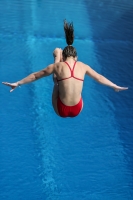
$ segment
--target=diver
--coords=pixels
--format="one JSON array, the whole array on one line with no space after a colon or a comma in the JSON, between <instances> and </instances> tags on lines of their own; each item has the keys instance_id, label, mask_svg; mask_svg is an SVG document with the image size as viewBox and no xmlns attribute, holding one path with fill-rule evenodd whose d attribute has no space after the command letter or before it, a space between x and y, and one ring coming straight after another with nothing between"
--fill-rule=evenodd
<instances>
[{"instance_id":1,"label":"diver","mask_svg":"<svg viewBox=\"0 0 133 200\"><path fill-rule=\"evenodd\" d=\"M64 28L66 41L67 45L63 50L59 48L56 48L53 53L54 57L54 63L41 70L37 72L35 72L26 77L21 80L14 83L2 82L5 85L11 87L10 93L11 92L18 87L24 84L30 83L39 79L50 75L53 74L54 86L52 97L52 101L53 107L57 115L61 117L76 117L82 111L83 107L83 102L82 95L81 95L83 87L83 83L85 76L86 75L87 75L95 80L101 84L103 84L112 88L117 92L128 89L128 87L122 87L118 86L100 74L95 71L89 66L83 63L84 62L77 61L77 51L72 45L74 41L74 30L73 23L68 23L65 19L64 24Z\"/></svg>"}]
</instances>

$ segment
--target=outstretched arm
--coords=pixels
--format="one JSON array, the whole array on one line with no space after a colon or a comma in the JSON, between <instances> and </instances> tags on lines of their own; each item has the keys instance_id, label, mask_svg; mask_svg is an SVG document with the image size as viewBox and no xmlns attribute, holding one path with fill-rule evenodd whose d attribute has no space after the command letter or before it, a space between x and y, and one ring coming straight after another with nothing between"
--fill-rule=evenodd
<instances>
[{"instance_id":1,"label":"outstretched arm","mask_svg":"<svg viewBox=\"0 0 133 200\"><path fill-rule=\"evenodd\" d=\"M14 83L2 82L3 84L12 88L10 91L11 92L15 89L17 89L15 88L24 84L30 83L39 79L43 77L51 75L54 71L54 64L52 64L42 70L38 72L33 73L26 77L21 80Z\"/></svg>"},{"instance_id":2,"label":"outstretched arm","mask_svg":"<svg viewBox=\"0 0 133 200\"><path fill-rule=\"evenodd\" d=\"M98 82L107 86L111 87L112 88L117 92L128 89L128 87L122 87L118 86L103 76L99 74L90 67L87 65L86 66L86 74L93 78L94 79Z\"/></svg>"}]
</instances>

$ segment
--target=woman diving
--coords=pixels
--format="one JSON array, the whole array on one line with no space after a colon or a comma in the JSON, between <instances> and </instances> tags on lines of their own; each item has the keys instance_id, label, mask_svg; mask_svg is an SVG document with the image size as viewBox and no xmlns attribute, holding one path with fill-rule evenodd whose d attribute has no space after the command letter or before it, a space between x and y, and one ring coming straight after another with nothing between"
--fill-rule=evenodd
<instances>
[{"instance_id":1,"label":"woman diving","mask_svg":"<svg viewBox=\"0 0 133 200\"><path fill-rule=\"evenodd\" d=\"M72 46L74 39L74 30L73 23L68 23L65 19L64 24L64 28L67 45L63 50L63 52L60 48L56 48L54 51L54 55L55 63L51 64L45 68L37 72L35 72L26 77L21 80L14 83L2 82L5 85L11 87L10 93L11 92L18 87L24 84L30 83L39 79L50 75L53 74L54 84L55 82L53 91L52 100L53 107L57 115L61 116L62 117L74 117L78 115L81 111L83 107L83 100L81 95L83 86L83 82L86 74L101 84L103 84L112 88L117 92L128 89L127 87L122 87L118 86L100 74L99 74L95 71L89 66L83 63L84 62L77 61L77 54L76 49Z\"/></svg>"}]
</instances>

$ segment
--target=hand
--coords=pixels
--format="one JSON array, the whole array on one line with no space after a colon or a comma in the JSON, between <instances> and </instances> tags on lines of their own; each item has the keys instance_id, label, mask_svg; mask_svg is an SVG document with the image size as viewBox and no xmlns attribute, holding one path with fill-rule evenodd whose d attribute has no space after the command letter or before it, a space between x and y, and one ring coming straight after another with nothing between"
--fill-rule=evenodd
<instances>
[{"instance_id":1,"label":"hand","mask_svg":"<svg viewBox=\"0 0 133 200\"><path fill-rule=\"evenodd\" d=\"M117 92L121 91L126 90L129 88L127 87L121 87L116 85L114 88L115 91Z\"/></svg>"},{"instance_id":2,"label":"hand","mask_svg":"<svg viewBox=\"0 0 133 200\"><path fill-rule=\"evenodd\" d=\"M15 89L19 86L18 82L14 83L3 82L1 83L12 88L10 91L11 92L15 90L13 89Z\"/></svg>"}]
</instances>

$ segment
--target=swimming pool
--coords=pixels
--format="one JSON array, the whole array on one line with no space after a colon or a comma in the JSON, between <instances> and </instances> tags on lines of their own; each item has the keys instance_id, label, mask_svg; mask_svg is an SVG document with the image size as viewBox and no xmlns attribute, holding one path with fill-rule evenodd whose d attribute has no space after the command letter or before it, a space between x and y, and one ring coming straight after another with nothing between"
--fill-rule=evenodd
<instances>
[{"instance_id":1,"label":"swimming pool","mask_svg":"<svg viewBox=\"0 0 133 200\"><path fill-rule=\"evenodd\" d=\"M131 200L133 197L133 138L132 134L133 130L133 90L132 69L133 59L132 55L133 43L132 34L133 36L132 16L133 4L130 0L127 2L123 0L115 2L113 1L92 1L74 0L66 3L66 1L23 0L23 3L17 0L7 1L1 0L0 15L0 40L1 44L0 53L0 81L6 81L13 82L22 78L32 72L39 70L53 62L52 52L55 47L62 47L66 46L64 38L63 26L63 18L74 22L75 32L75 40L74 45L77 49L79 60L88 64L114 82L122 86L128 86L130 90L120 93L116 93L110 89L96 83L88 77L85 79L83 92L84 108L81 114L77 117L73 119L63 119L58 117L54 112L51 103L51 97L53 85L51 76L37 82L17 89L14 93L9 93L9 89L0 84L0 186L0 200L92 200Z\"/></svg>"}]
</instances>

